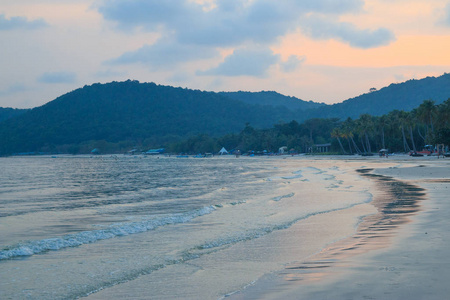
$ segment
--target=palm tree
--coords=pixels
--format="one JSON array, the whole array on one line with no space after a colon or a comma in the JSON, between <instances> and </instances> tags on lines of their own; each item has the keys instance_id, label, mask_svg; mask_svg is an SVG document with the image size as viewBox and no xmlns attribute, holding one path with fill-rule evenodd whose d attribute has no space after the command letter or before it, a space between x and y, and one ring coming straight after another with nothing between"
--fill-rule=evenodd
<instances>
[{"instance_id":1,"label":"palm tree","mask_svg":"<svg viewBox=\"0 0 450 300\"><path fill-rule=\"evenodd\" d=\"M373 117L368 114L362 114L358 120L360 136L361 142L363 146L364 151L370 153L372 152L369 137L369 133L372 131L373 127L373 123L372 118Z\"/></svg>"},{"instance_id":2,"label":"palm tree","mask_svg":"<svg viewBox=\"0 0 450 300\"><path fill-rule=\"evenodd\" d=\"M386 127L388 123L388 119L387 115L383 115L377 119L377 126L381 132L381 144L383 149L386 149L385 142L385 127Z\"/></svg>"},{"instance_id":3,"label":"palm tree","mask_svg":"<svg viewBox=\"0 0 450 300\"><path fill-rule=\"evenodd\" d=\"M439 143L444 143L448 145L450 144L450 98L437 106L436 113L435 123L436 127L436 133L434 138L434 142Z\"/></svg>"},{"instance_id":4,"label":"palm tree","mask_svg":"<svg viewBox=\"0 0 450 300\"><path fill-rule=\"evenodd\" d=\"M450 127L450 98L448 99L439 105L438 105L436 109L437 117L437 123L439 127Z\"/></svg>"},{"instance_id":5,"label":"palm tree","mask_svg":"<svg viewBox=\"0 0 450 300\"><path fill-rule=\"evenodd\" d=\"M411 149L406 139L405 132L404 128L406 123L408 122L408 113L404 111L399 111L397 117L398 117L399 125L401 129L402 135L403 145L405 153L411 151Z\"/></svg>"},{"instance_id":6,"label":"palm tree","mask_svg":"<svg viewBox=\"0 0 450 300\"><path fill-rule=\"evenodd\" d=\"M413 126L415 126L417 122L417 118L416 117L417 113L416 112L416 108L409 113L408 114L406 120L406 124L409 130L410 137L413 148L413 150L416 154L417 150L414 139L413 130Z\"/></svg>"},{"instance_id":7,"label":"palm tree","mask_svg":"<svg viewBox=\"0 0 450 300\"><path fill-rule=\"evenodd\" d=\"M349 147L349 153L352 154L353 154L352 147L350 142L351 128L350 124L352 121L353 120L349 117L348 119L343 122L342 122L340 126L343 133L343 135L346 139Z\"/></svg>"},{"instance_id":8,"label":"palm tree","mask_svg":"<svg viewBox=\"0 0 450 300\"><path fill-rule=\"evenodd\" d=\"M358 154L362 154L362 152L359 148L354 140L354 132L356 131L357 125L355 121L354 121L349 117L347 120L342 123L343 130L348 140L350 151L350 153L353 153L351 147L352 144L355 150ZM351 144L350 142L351 140Z\"/></svg>"},{"instance_id":9,"label":"palm tree","mask_svg":"<svg viewBox=\"0 0 450 300\"><path fill-rule=\"evenodd\" d=\"M352 134L350 131L349 132L345 126L341 126L342 137L346 139L348 144L349 149L349 153L352 154L353 154L352 147L350 141L350 137Z\"/></svg>"},{"instance_id":10,"label":"palm tree","mask_svg":"<svg viewBox=\"0 0 450 300\"><path fill-rule=\"evenodd\" d=\"M431 128L431 132L434 133L433 116L435 116L436 112L436 107L433 100L425 100L417 109L417 119L421 121Z\"/></svg>"},{"instance_id":11,"label":"palm tree","mask_svg":"<svg viewBox=\"0 0 450 300\"><path fill-rule=\"evenodd\" d=\"M336 127L332 130L331 135L331 137L336 138L338 141L341 149L344 154L348 154L347 153L344 148L340 139L342 136L343 138L343 133L341 131L338 127Z\"/></svg>"},{"instance_id":12,"label":"palm tree","mask_svg":"<svg viewBox=\"0 0 450 300\"><path fill-rule=\"evenodd\" d=\"M425 127L426 131L425 132L425 136L420 132L420 128L421 127L417 126L418 132L426 144L430 144L434 139L435 130L434 129L434 120L436 116L437 108L432 100L425 100L416 110L416 115L417 121L423 123Z\"/></svg>"}]
</instances>

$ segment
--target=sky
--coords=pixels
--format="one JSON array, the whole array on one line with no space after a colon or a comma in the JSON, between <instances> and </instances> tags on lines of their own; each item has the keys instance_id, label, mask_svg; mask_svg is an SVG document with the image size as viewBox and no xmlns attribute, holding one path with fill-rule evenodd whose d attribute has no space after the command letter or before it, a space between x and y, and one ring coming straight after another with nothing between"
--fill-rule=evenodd
<instances>
[{"instance_id":1,"label":"sky","mask_svg":"<svg viewBox=\"0 0 450 300\"><path fill-rule=\"evenodd\" d=\"M86 85L116 81L133 80L207 91L274 91L308 101L336 103L391 84L450 72L450 0L2 0L0 7L0 107L29 108L42 105L64 94Z\"/></svg>"}]
</instances>

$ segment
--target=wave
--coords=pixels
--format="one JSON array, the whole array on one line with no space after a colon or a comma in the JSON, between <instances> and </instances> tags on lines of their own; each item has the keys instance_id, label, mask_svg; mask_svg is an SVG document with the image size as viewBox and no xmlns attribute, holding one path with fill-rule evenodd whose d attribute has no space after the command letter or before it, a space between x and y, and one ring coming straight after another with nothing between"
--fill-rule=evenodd
<instances>
[{"instance_id":1,"label":"wave","mask_svg":"<svg viewBox=\"0 0 450 300\"><path fill-rule=\"evenodd\" d=\"M162 226L189 222L193 219L211 213L216 210L216 206L209 206L188 212L170 215L138 222L117 223L111 225L104 229L89 231L85 231L60 237L46 239L21 243L7 248L0 251L0 260L4 260L24 256L29 256L53 250L59 250L64 248L82 246L80 245L94 243L98 241L123 236L150 231Z\"/></svg>"},{"instance_id":2,"label":"wave","mask_svg":"<svg viewBox=\"0 0 450 300\"><path fill-rule=\"evenodd\" d=\"M353 203L343 207L314 212L293 219L284 223L274 224L241 232L236 232L226 237L208 241L194 248L192 248L184 252L183 260L188 260L196 258L206 253L204 251L208 253L214 252L238 243L259 238L276 231L287 229L289 228L298 222L314 216L345 210L361 204L370 203L373 199L373 195L366 191L368 197L361 202Z\"/></svg>"},{"instance_id":3,"label":"wave","mask_svg":"<svg viewBox=\"0 0 450 300\"><path fill-rule=\"evenodd\" d=\"M291 173L295 175L285 176L274 177L266 178L265 181L272 181L280 179L288 180L291 179L298 179L303 177L302 172L302 170L297 170L299 171L295 171Z\"/></svg>"},{"instance_id":4,"label":"wave","mask_svg":"<svg viewBox=\"0 0 450 300\"><path fill-rule=\"evenodd\" d=\"M372 201L372 195L366 191L369 196L361 202L351 204L344 207L320 211L303 215L288 221L276 224L272 224L256 228L232 233L225 236L215 238L201 242L198 245L180 252L177 256L167 259L161 264L143 266L139 269L133 270L116 279L101 283L101 285L81 291L77 295L77 297L84 297L97 292L101 290L115 285L133 280L143 275L149 274L172 265L182 264L209 254L220 251L238 243L260 238L276 231L287 229L294 225L295 223L313 216L347 209L351 207ZM245 200L237 203L228 203L219 207L231 207L237 204L244 204Z\"/></svg>"},{"instance_id":5,"label":"wave","mask_svg":"<svg viewBox=\"0 0 450 300\"><path fill-rule=\"evenodd\" d=\"M315 167L309 167L311 166L307 167L304 169L308 169L312 171L315 171L314 175L315 174L321 174L327 172L323 170Z\"/></svg>"},{"instance_id":6,"label":"wave","mask_svg":"<svg viewBox=\"0 0 450 300\"><path fill-rule=\"evenodd\" d=\"M294 192L286 195L279 196L272 198L272 200L277 202L283 199L284 198L289 198L294 196L295 194Z\"/></svg>"},{"instance_id":7,"label":"wave","mask_svg":"<svg viewBox=\"0 0 450 300\"><path fill-rule=\"evenodd\" d=\"M297 179L303 177L302 172L303 171L300 170L292 172L294 175L290 176L283 176L280 178L285 179Z\"/></svg>"}]
</instances>

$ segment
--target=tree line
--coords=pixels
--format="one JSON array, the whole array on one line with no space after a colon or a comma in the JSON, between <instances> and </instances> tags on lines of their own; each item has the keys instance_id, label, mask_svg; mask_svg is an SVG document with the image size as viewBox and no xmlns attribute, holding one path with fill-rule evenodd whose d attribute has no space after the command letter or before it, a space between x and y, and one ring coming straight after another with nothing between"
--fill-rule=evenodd
<instances>
[{"instance_id":1,"label":"tree line","mask_svg":"<svg viewBox=\"0 0 450 300\"><path fill-rule=\"evenodd\" d=\"M223 147L230 150L238 149L242 152L255 151L278 152L279 147L285 147L294 152L301 153L314 152L314 145L331 143L330 152L337 154L364 154L376 152L382 149L387 149L391 152L400 152L419 151L426 145L444 144L450 146L450 98L437 106L432 100L426 100L418 107L409 112L396 110L381 116L372 116L368 114L363 114L357 119L348 118L342 121L337 118L329 118L325 119L317 118L308 120L300 124L296 121L277 124L269 129L257 129L248 124L240 133L227 135L217 138L204 134L193 136L182 141L170 144L167 148L168 152L179 153L194 153L217 152Z\"/></svg>"}]
</instances>

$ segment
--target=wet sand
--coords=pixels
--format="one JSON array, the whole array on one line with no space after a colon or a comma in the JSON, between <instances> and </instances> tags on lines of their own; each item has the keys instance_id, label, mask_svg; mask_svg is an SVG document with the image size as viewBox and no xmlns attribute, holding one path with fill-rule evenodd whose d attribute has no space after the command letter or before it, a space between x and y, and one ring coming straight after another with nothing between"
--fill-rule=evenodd
<instances>
[{"instance_id":1,"label":"wet sand","mask_svg":"<svg viewBox=\"0 0 450 300\"><path fill-rule=\"evenodd\" d=\"M446 299L450 293L450 262L448 258L450 250L450 220L448 212L450 208L450 160L425 157L421 159L412 159L408 157L398 157L383 161L368 158L356 171L362 176L375 182L376 186L372 203L378 212L365 218L358 228L356 234L331 245L307 260L287 265L284 270L262 277L253 285L238 293L232 295L230 299Z\"/></svg>"}]
</instances>

